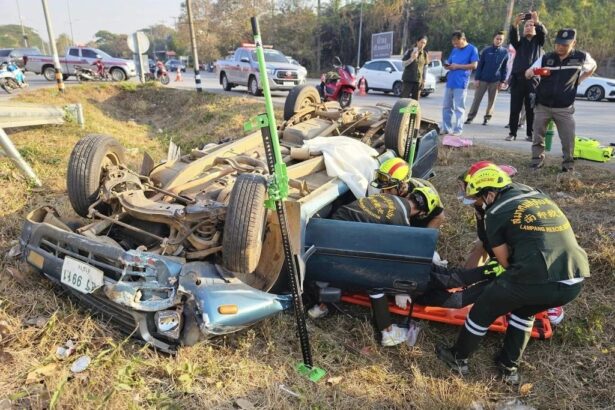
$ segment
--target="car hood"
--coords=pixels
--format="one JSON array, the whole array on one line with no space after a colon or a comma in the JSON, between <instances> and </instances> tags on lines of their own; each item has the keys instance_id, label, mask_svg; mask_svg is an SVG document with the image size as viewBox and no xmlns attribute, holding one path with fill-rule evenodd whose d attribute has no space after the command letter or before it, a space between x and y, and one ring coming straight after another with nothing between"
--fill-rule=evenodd
<instances>
[{"instance_id":1,"label":"car hood","mask_svg":"<svg viewBox=\"0 0 615 410\"><path fill-rule=\"evenodd\" d=\"M266 65L268 69L287 70L298 70L302 67L293 64L287 63L271 63L267 62Z\"/></svg>"},{"instance_id":2,"label":"car hood","mask_svg":"<svg viewBox=\"0 0 615 410\"><path fill-rule=\"evenodd\" d=\"M103 60L105 64L109 63L116 64L124 64L128 65L133 62L132 60L117 58L111 58L109 59L103 59Z\"/></svg>"}]
</instances>

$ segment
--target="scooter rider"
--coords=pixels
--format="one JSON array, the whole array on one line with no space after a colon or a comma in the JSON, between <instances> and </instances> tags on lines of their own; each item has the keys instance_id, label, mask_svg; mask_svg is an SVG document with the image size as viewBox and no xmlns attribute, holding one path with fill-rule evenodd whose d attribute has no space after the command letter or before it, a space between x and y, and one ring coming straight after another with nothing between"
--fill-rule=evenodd
<instances>
[{"instance_id":1,"label":"scooter rider","mask_svg":"<svg viewBox=\"0 0 615 410\"><path fill-rule=\"evenodd\" d=\"M466 196L482 201L482 206L486 211L485 224L488 239L497 260L507 270L486 287L472 308L454 346L449 348L439 345L436 349L437 357L454 370L464 375L469 373L468 358L478 347L489 326L497 317L511 312L503 347L495 361L505 382L519 384L518 367L524 350L530 337L535 314L550 308L568 303L576 298L582 289L584 277L589 277L589 266L586 253L577 243L568 219L554 202L542 192L529 186L513 182L502 169L492 164L476 171L468 178Z\"/></svg>"}]
</instances>

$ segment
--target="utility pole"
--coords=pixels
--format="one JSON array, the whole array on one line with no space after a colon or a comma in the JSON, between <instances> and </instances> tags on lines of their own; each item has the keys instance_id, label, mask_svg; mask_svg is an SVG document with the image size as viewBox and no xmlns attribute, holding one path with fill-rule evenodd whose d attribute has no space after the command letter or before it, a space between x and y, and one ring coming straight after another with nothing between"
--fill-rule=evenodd
<instances>
[{"instance_id":1,"label":"utility pole","mask_svg":"<svg viewBox=\"0 0 615 410\"><path fill-rule=\"evenodd\" d=\"M503 30L508 33L511 23L514 6L515 0L510 0L507 9L506 19L505 21Z\"/></svg>"},{"instance_id":2,"label":"utility pole","mask_svg":"<svg viewBox=\"0 0 615 410\"><path fill-rule=\"evenodd\" d=\"M360 63L361 53L362 32L363 16L363 6L364 2L365 1L361 0L360 11L360 17L359 34L358 41L357 62L357 66L355 67L359 68L361 67Z\"/></svg>"},{"instance_id":3,"label":"utility pole","mask_svg":"<svg viewBox=\"0 0 615 410\"><path fill-rule=\"evenodd\" d=\"M321 4L321 0L318 0L317 5L317 21L316 34L317 38L316 51L316 71L319 75L321 71L321 28L320 24L321 22L320 18Z\"/></svg>"},{"instance_id":4,"label":"utility pole","mask_svg":"<svg viewBox=\"0 0 615 410\"><path fill-rule=\"evenodd\" d=\"M71 41L73 46L76 45L75 42L74 38L72 21L70 9L70 0L67 0L66 2L67 6L69 22L71 37Z\"/></svg>"},{"instance_id":5,"label":"utility pole","mask_svg":"<svg viewBox=\"0 0 615 410\"><path fill-rule=\"evenodd\" d=\"M28 38L26 34L25 35L25 31L21 14L19 4L19 0L16 0L16 4L17 6L20 23L21 27L23 43L24 43L24 47L28 48Z\"/></svg>"},{"instance_id":6,"label":"utility pole","mask_svg":"<svg viewBox=\"0 0 615 410\"><path fill-rule=\"evenodd\" d=\"M60 64L52 26L48 11L47 0L42 0L42 4L49 38L49 42L52 53L55 71L56 83L57 81L58 89L61 93L65 93L65 89L63 80L62 71Z\"/></svg>"},{"instance_id":7,"label":"utility pole","mask_svg":"<svg viewBox=\"0 0 615 410\"><path fill-rule=\"evenodd\" d=\"M186 4L189 23L189 27L191 40L194 66L195 80L197 92L202 92L201 80L199 70L199 64L195 33L193 22L192 9L191 0L186 0Z\"/></svg>"}]
</instances>

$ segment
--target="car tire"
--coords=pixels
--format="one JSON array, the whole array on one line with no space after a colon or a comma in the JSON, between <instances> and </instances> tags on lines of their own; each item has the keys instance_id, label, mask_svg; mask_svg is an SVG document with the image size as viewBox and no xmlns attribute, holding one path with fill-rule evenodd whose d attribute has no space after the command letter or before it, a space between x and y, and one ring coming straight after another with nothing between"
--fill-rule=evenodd
<instances>
[{"instance_id":1,"label":"car tire","mask_svg":"<svg viewBox=\"0 0 615 410\"><path fill-rule=\"evenodd\" d=\"M339 103L342 109L350 106L352 102L352 93L347 91L342 91L339 98Z\"/></svg>"},{"instance_id":2,"label":"car tire","mask_svg":"<svg viewBox=\"0 0 615 410\"><path fill-rule=\"evenodd\" d=\"M121 69L119 68L115 68L110 71L111 79L116 82L125 81L127 77L125 72Z\"/></svg>"},{"instance_id":3,"label":"car tire","mask_svg":"<svg viewBox=\"0 0 615 410\"><path fill-rule=\"evenodd\" d=\"M302 109L313 104L319 104L321 100L320 94L315 86L305 84L293 87L285 100L283 118L285 122Z\"/></svg>"},{"instance_id":4,"label":"car tire","mask_svg":"<svg viewBox=\"0 0 615 410\"><path fill-rule=\"evenodd\" d=\"M225 73L222 73L221 76L221 83L225 91L231 91L231 90L233 86L228 80L228 79Z\"/></svg>"},{"instance_id":5,"label":"car tire","mask_svg":"<svg viewBox=\"0 0 615 410\"><path fill-rule=\"evenodd\" d=\"M590 101L599 101L603 99L605 95L605 89L598 85L592 85L587 89L585 93L585 97Z\"/></svg>"},{"instance_id":6,"label":"car tire","mask_svg":"<svg viewBox=\"0 0 615 410\"><path fill-rule=\"evenodd\" d=\"M69 160L67 174L67 186L69 201L77 214L87 218L89 207L99 199L100 183L105 174L105 168L109 165L118 165L124 162L125 152L121 144L114 137L98 134L90 134L81 139L72 150ZM98 210L103 213L110 211L103 206Z\"/></svg>"},{"instance_id":7,"label":"car tire","mask_svg":"<svg viewBox=\"0 0 615 410\"><path fill-rule=\"evenodd\" d=\"M402 82L398 81L397 81L393 84L392 91L393 95L398 98L401 97L402 91L402 86L403 88Z\"/></svg>"},{"instance_id":8,"label":"car tire","mask_svg":"<svg viewBox=\"0 0 615 410\"><path fill-rule=\"evenodd\" d=\"M43 73L44 78L49 81L54 81L55 79L55 68L52 66L46 66L43 70L42 75Z\"/></svg>"},{"instance_id":9,"label":"car tire","mask_svg":"<svg viewBox=\"0 0 615 410\"><path fill-rule=\"evenodd\" d=\"M233 273L241 275L250 275L257 267L260 259L266 224L267 211L264 205L267 189L267 179L261 174L240 174L237 178L231 192L226 217L223 234L223 266Z\"/></svg>"},{"instance_id":10,"label":"car tire","mask_svg":"<svg viewBox=\"0 0 615 410\"><path fill-rule=\"evenodd\" d=\"M400 114L400 109L404 108L413 103L418 104L417 100L405 99L399 99L394 105L389 114L385 128L384 141L386 148L394 150L400 158L407 159L408 154L405 149L407 137L408 137L409 113ZM420 120L416 127L420 126Z\"/></svg>"},{"instance_id":11,"label":"car tire","mask_svg":"<svg viewBox=\"0 0 615 410\"><path fill-rule=\"evenodd\" d=\"M256 96L261 96L263 91L258 88L258 82L255 76L251 76L249 79L248 84L248 90L251 95Z\"/></svg>"}]
</instances>

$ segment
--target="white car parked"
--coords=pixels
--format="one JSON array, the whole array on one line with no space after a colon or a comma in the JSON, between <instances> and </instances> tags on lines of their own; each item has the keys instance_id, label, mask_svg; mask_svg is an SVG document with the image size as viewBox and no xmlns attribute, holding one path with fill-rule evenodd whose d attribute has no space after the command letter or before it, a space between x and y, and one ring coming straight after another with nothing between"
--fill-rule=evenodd
<instances>
[{"instance_id":1,"label":"white car parked","mask_svg":"<svg viewBox=\"0 0 615 410\"><path fill-rule=\"evenodd\" d=\"M366 81L366 90L373 91L382 91L386 93L392 93L397 97L401 96L402 86L402 79L403 67L401 59L375 59L365 63L363 67L358 71L357 78L359 81L364 76ZM425 97L436 90L436 78L425 70L425 84L420 96Z\"/></svg>"},{"instance_id":2,"label":"white car parked","mask_svg":"<svg viewBox=\"0 0 615 410\"><path fill-rule=\"evenodd\" d=\"M577 89L577 95L580 96L585 97L590 101L599 101L606 97L610 101L615 101L615 79L612 79L600 77L590 77L580 83Z\"/></svg>"}]
</instances>

